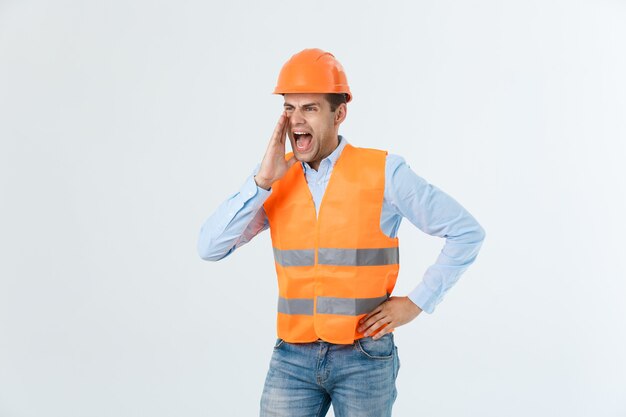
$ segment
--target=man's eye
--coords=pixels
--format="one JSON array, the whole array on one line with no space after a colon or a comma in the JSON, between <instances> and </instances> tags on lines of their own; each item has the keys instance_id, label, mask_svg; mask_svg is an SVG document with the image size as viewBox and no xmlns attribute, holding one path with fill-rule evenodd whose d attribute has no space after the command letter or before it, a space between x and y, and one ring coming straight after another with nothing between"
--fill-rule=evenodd
<instances>
[{"instance_id":1,"label":"man's eye","mask_svg":"<svg viewBox=\"0 0 626 417\"><path fill-rule=\"evenodd\" d=\"M313 111L316 109L312 107L308 107L304 109L307 111Z\"/></svg>"}]
</instances>

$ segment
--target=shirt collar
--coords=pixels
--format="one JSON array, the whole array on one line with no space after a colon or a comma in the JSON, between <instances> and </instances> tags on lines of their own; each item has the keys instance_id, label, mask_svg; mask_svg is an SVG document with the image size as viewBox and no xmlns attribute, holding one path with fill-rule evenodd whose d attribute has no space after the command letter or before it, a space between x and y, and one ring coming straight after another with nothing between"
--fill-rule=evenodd
<instances>
[{"instance_id":1,"label":"shirt collar","mask_svg":"<svg viewBox=\"0 0 626 417\"><path fill-rule=\"evenodd\" d=\"M321 161L320 168L324 163L327 159L330 163L330 167L334 167L341 153L347 144L347 140L341 135L338 135L339 144L332 153ZM307 162L301 162L302 165L305 172L312 169Z\"/></svg>"}]
</instances>

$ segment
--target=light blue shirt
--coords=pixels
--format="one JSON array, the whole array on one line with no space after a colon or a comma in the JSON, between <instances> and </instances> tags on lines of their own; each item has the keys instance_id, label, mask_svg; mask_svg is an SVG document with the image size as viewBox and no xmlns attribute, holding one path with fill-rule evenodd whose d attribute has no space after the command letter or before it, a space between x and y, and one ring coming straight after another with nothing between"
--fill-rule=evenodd
<instances>
[{"instance_id":1,"label":"light blue shirt","mask_svg":"<svg viewBox=\"0 0 626 417\"><path fill-rule=\"evenodd\" d=\"M407 296L426 313L432 313L445 294L458 280L461 275L474 261L485 237L485 232L473 216L451 197L413 172L401 156L388 154L386 159L384 200L381 215L381 230L390 237L396 237L401 221L405 217L420 230L430 235L445 238L445 243L435 262L426 271L422 280ZM239 191L223 202L201 227L197 248L201 259L215 261L222 259L270 226L263 205L271 192L255 185L254 176L260 167L260 163ZM348 141L339 135L339 145L328 157L322 160L317 171L301 161L317 212L335 164Z\"/></svg>"}]
</instances>

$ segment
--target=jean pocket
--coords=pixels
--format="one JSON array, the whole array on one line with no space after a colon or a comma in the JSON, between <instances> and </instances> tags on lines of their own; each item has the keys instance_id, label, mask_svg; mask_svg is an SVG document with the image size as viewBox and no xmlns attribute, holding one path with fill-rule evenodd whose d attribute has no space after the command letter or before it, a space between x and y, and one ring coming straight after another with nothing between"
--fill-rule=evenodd
<instances>
[{"instance_id":1,"label":"jean pocket","mask_svg":"<svg viewBox=\"0 0 626 417\"><path fill-rule=\"evenodd\" d=\"M385 360L390 360L394 358L394 350L395 346L392 333L389 333L376 340L371 337L366 337L356 340L355 345L358 351L366 357L370 359Z\"/></svg>"},{"instance_id":2,"label":"jean pocket","mask_svg":"<svg viewBox=\"0 0 626 417\"><path fill-rule=\"evenodd\" d=\"M394 379L397 378L399 370L401 365L400 360L398 353L398 349L396 346L394 349L394 361L395 359L394 368Z\"/></svg>"},{"instance_id":3,"label":"jean pocket","mask_svg":"<svg viewBox=\"0 0 626 417\"><path fill-rule=\"evenodd\" d=\"M279 349L280 347L284 342L284 340L280 338L277 338L276 342L275 343L274 349Z\"/></svg>"}]
</instances>

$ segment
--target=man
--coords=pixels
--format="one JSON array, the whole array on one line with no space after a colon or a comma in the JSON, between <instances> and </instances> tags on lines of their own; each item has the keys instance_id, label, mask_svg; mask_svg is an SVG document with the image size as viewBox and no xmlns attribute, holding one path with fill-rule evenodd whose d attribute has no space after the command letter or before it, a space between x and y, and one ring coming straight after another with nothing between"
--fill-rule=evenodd
<instances>
[{"instance_id":1,"label":"man","mask_svg":"<svg viewBox=\"0 0 626 417\"><path fill-rule=\"evenodd\" d=\"M445 293L475 259L485 235L483 229L469 213L453 199L415 174L401 158L378 150L353 147L337 131L347 115L347 104L352 97L343 68L332 54L318 49L306 49L293 56L282 68L274 94L284 95L284 107L261 163L240 191L221 205L202 227L197 250L204 260L220 260L265 229L270 228L279 288L277 323L278 335L261 400L261 416L324 416L332 403L335 416L389 416L396 397L395 382L400 365L392 331L397 327L409 323L423 311L432 312ZM416 288L407 296L391 296L399 270L397 230L403 217L428 234L447 238L442 252ZM287 135L294 153L285 155Z\"/></svg>"}]
</instances>

